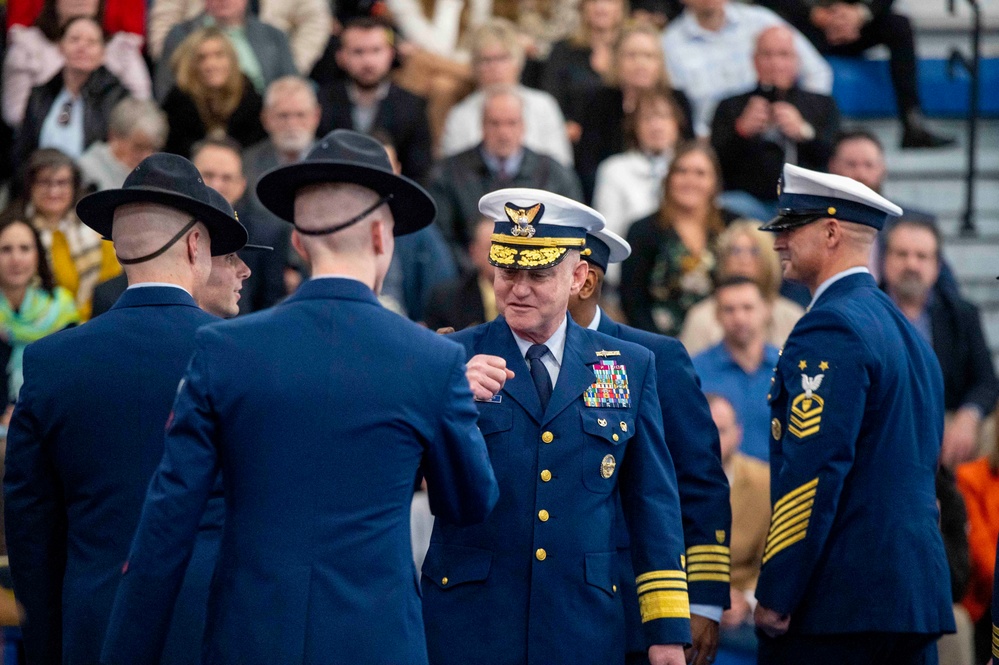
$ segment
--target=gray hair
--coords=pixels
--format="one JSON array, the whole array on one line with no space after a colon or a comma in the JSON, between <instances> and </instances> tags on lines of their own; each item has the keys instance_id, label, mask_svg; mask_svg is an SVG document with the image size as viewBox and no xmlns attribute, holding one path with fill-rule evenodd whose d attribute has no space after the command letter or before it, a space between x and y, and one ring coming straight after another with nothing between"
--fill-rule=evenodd
<instances>
[{"instance_id":1,"label":"gray hair","mask_svg":"<svg viewBox=\"0 0 999 665\"><path fill-rule=\"evenodd\" d=\"M303 77L294 75L287 75L279 78L271 82L268 86L265 92L263 105L265 109L272 107L277 99L293 95L297 93L302 93L306 95L314 108L320 105L313 84Z\"/></svg>"},{"instance_id":2,"label":"gray hair","mask_svg":"<svg viewBox=\"0 0 999 665\"><path fill-rule=\"evenodd\" d=\"M168 130L168 123L166 114L152 100L141 100L129 97L119 102L113 109L110 115L108 123L108 134L121 138L127 137L138 131L150 138L156 143L158 148L162 148L166 141Z\"/></svg>"},{"instance_id":3,"label":"gray hair","mask_svg":"<svg viewBox=\"0 0 999 665\"><path fill-rule=\"evenodd\" d=\"M499 97L512 97L517 100L521 110L522 118L524 115L525 105L524 99L516 85L500 84L495 84L487 88L483 91L482 114L484 120L486 111L491 101Z\"/></svg>"}]
</instances>

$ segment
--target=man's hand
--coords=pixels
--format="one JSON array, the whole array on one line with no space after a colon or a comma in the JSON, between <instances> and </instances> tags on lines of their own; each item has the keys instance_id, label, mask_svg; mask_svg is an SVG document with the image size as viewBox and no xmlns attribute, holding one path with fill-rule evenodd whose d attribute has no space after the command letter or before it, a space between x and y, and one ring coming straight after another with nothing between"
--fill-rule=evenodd
<instances>
[{"instance_id":1,"label":"man's hand","mask_svg":"<svg viewBox=\"0 0 999 665\"><path fill-rule=\"evenodd\" d=\"M684 652L682 645L670 644L672 645L651 645L648 651L650 665L685 665Z\"/></svg>"},{"instance_id":2,"label":"man's hand","mask_svg":"<svg viewBox=\"0 0 999 665\"><path fill-rule=\"evenodd\" d=\"M789 614L785 615L765 607L761 604L758 604L754 615L756 627L771 637L778 637L786 633L788 629L791 617Z\"/></svg>"},{"instance_id":3,"label":"man's hand","mask_svg":"<svg viewBox=\"0 0 999 665\"><path fill-rule=\"evenodd\" d=\"M489 400L500 391L507 380L511 379L515 376L514 372L506 368L506 360L500 357L483 354L479 354L472 357L466 365L466 377L475 398L482 400Z\"/></svg>"},{"instance_id":4,"label":"man's hand","mask_svg":"<svg viewBox=\"0 0 999 665\"><path fill-rule=\"evenodd\" d=\"M727 628L734 628L739 626L746 622L750 614L750 605L744 593L734 588L730 588L730 600L731 608L724 611L722 618L721 625Z\"/></svg>"},{"instance_id":5,"label":"man's hand","mask_svg":"<svg viewBox=\"0 0 999 665\"><path fill-rule=\"evenodd\" d=\"M743 138L752 138L763 132L771 122L770 103L761 96L755 95L750 97L744 110L736 120L735 125L736 132Z\"/></svg>"},{"instance_id":6,"label":"man's hand","mask_svg":"<svg viewBox=\"0 0 999 665\"><path fill-rule=\"evenodd\" d=\"M719 637L719 624L711 619L695 614L691 614L690 621L692 637L692 645L689 649L685 650L686 662L692 665L708 665L714 661L718 647Z\"/></svg>"},{"instance_id":7,"label":"man's hand","mask_svg":"<svg viewBox=\"0 0 999 665\"><path fill-rule=\"evenodd\" d=\"M782 134L793 141L798 142L805 141L809 138L806 134L806 128L808 125L797 108L788 102L774 102L771 106L775 123Z\"/></svg>"},{"instance_id":8,"label":"man's hand","mask_svg":"<svg viewBox=\"0 0 999 665\"><path fill-rule=\"evenodd\" d=\"M941 464L952 469L958 464L968 461L974 457L977 448L980 418L978 411L971 407L961 407L945 425L941 453Z\"/></svg>"}]
</instances>

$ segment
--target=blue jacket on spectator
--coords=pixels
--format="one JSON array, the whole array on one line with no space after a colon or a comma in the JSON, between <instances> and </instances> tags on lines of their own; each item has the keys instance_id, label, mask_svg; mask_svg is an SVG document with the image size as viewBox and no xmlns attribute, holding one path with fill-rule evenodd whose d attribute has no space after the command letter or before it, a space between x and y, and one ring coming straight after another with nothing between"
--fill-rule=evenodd
<instances>
[{"instance_id":1,"label":"blue jacket on spectator","mask_svg":"<svg viewBox=\"0 0 999 665\"><path fill-rule=\"evenodd\" d=\"M150 479L163 454L164 428L181 378L194 350L196 328L219 319L199 309L192 297L178 287L146 286L127 290L111 310L84 325L46 337L26 347L24 361L24 383L9 427L4 485L7 544L15 593L25 610L24 647L30 664L97 663L114 599ZM174 612L173 632L159 663L197 663L210 581L216 560L221 528L221 495L214 494L201 525L195 524L197 543Z\"/></svg>"}]
</instances>

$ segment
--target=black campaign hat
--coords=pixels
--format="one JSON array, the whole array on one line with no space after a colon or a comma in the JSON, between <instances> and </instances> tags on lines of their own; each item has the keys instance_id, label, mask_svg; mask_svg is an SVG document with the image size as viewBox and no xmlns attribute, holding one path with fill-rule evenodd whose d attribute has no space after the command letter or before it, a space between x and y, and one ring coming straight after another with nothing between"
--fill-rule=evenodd
<instances>
[{"instance_id":1,"label":"black campaign hat","mask_svg":"<svg viewBox=\"0 0 999 665\"><path fill-rule=\"evenodd\" d=\"M107 239L111 239L115 211L119 206L134 203L149 203L167 206L189 214L207 227L211 243L211 254L215 256L229 254L242 248L247 243L247 231L238 220L231 206L220 194L204 183L197 168L188 160L180 156L166 153L155 153L142 161L129 175L120 189L103 190L84 197L77 205L77 214L83 223Z\"/></svg>"},{"instance_id":2,"label":"black campaign hat","mask_svg":"<svg viewBox=\"0 0 999 665\"><path fill-rule=\"evenodd\" d=\"M298 191L305 186L323 183L348 183L363 186L386 198L394 218L394 235L399 236L417 231L431 224L436 216L436 205L433 199L420 185L406 177L395 174L383 145L372 137L351 130L339 129L329 133L315 145L304 160L270 170L261 177L257 185L257 196L266 208L283 220L294 224L294 202ZM331 229L339 225L334 212L331 216Z\"/></svg>"}]
</instances>

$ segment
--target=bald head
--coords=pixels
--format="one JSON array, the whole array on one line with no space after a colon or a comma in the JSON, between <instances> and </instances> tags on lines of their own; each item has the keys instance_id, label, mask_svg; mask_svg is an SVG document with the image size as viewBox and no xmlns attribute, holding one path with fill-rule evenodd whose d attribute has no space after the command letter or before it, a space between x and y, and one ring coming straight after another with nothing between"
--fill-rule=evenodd
<instances>
[{"instance_id":1,"label":"bald head","mask_svg":"<svg viewBox=\"0 0 999 665\"><path fill-rule=\"evenodd\" d=\"M504 86L492 89L487 94L483 103L483 112L482 127L483 145L487 153L501 159L506 159L517 153L523 145L524 133L523 102L521 96L510 87Z\"/></svg>"},{"instance_id":2,"label":"bald head","mask_svg":"<svg viewBox=\"0 0 999 665\"><path fill-rule=\"evenodd\" d=\"M166 245L192 221L191 215L163 205L144 203L122 205L115 211L112 238L117 256L124 260L139 258L156 252ZM193 292L205 284L211 269L211 249L209 231L201 222L197 223L160 255L142 263L123 266L130 285L147 281L159 281L177 284Z\"/></svg>"},{"instance_id":3,"label":"bald head","mask_svg":"<svg viewBox=\"0 0 999 665\"><path fill-rule=\"evenodd\" d=\"M754 63L759 81L762 86L769 86L782 90L790 89L796 82L799 72L799 63L795 43L794 34L788 26L782 25L774 25L761 32L757 40L754 56Z\"/></svg>"}]
</instances>

